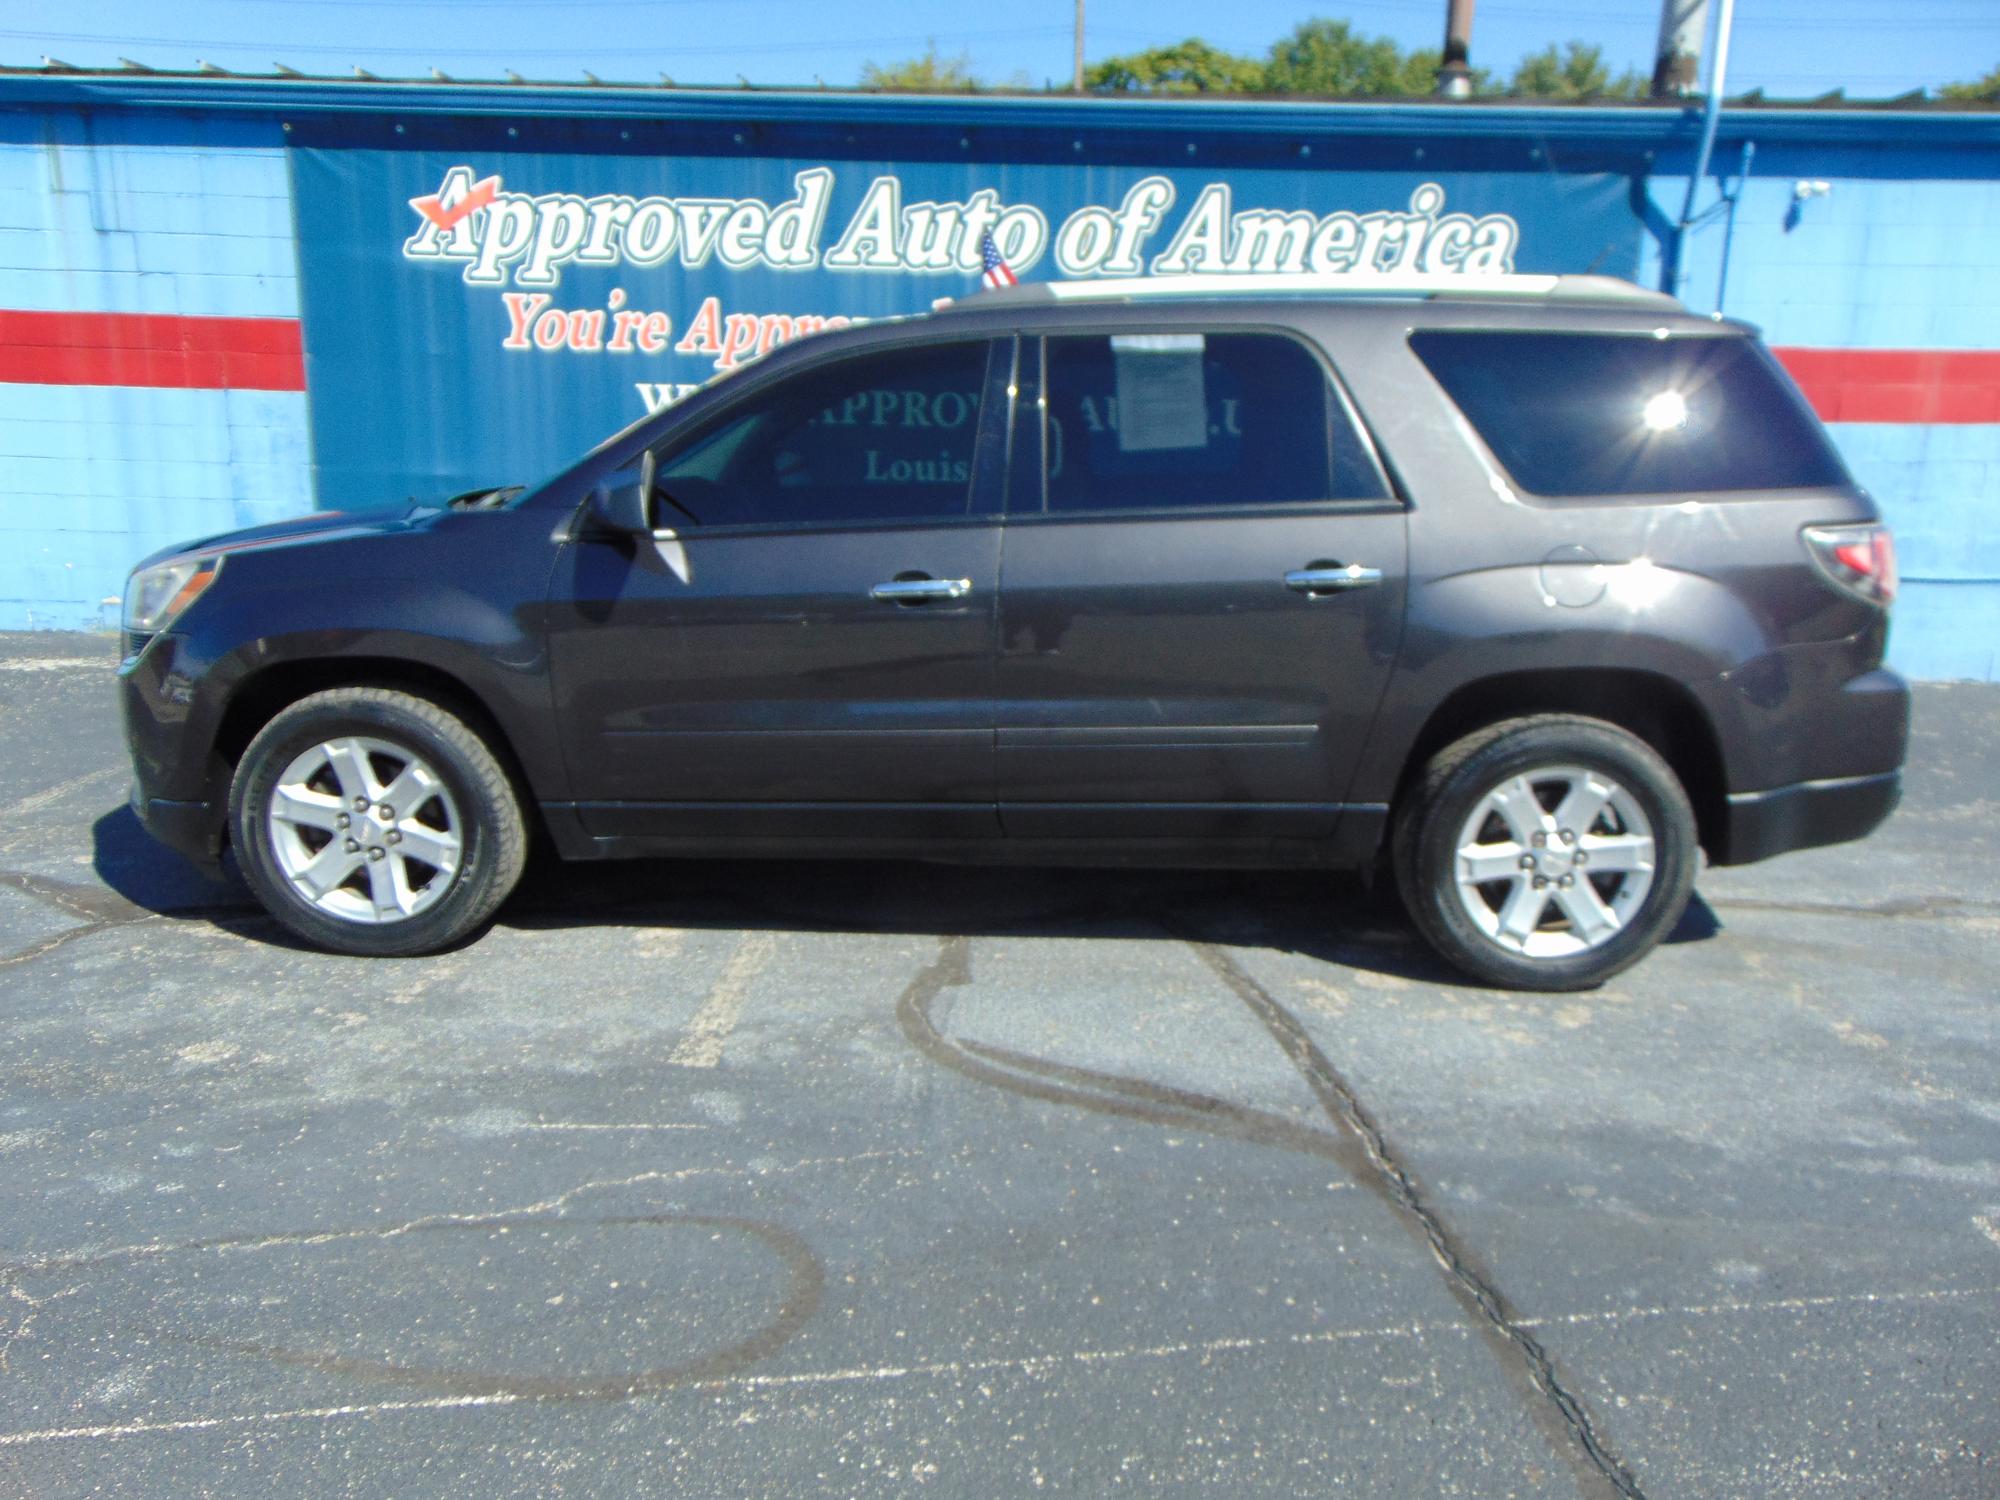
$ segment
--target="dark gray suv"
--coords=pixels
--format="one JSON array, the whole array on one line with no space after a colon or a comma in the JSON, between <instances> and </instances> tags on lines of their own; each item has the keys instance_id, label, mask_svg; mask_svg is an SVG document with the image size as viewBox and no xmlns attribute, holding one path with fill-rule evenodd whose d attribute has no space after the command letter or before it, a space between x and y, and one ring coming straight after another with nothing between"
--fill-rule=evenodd
<instances>
[{"instance_id":1,"label":"dark gray suv","mask_svg":"<svg viewBox=\"0 0 2000 1500\"><path fill-rule=\"evenodd\" d=\"M1680 918L1701 858L1731 864L1867 834L1895 805L1907 733L1907 687L1881 665L1895 577L1890 538L1798 393L1747 327L1691 316L1670 298L1599 278L1512 277L1466 283L1186 277L1167 281L1026 286L798 343L619 434L555 477L390 516L328 514L173 548L133 573L122 689L141 817L161 838L204 861L228 846L269 910L311 941L350 953L415 954L456 942L489 918L517 880L533 829L567 857L851 855L1102 865L1391 866L1415 924L1455 964L1489 983L1559 990L1594 985L1644 955Z\"/></svg>"}]
</instances>

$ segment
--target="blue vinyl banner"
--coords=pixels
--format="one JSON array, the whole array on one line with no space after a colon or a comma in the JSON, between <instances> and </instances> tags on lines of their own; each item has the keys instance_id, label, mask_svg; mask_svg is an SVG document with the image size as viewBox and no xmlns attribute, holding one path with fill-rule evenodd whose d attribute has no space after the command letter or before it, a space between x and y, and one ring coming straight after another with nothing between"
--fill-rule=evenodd
<instances>
[{"instance_id":1,"label":"blue vinyl banner","mask_svg":"<svg viewBox=\"0 0 2000 1500\"><path fill-rule=\"evenodd\" d=\"M1636 272L1641 237L1628 176L1605 173L1114 167L1100 164L816 160L299 147L292 152L307 370L320 505L356 509L541 478L615 429L793 338L860 319L911 313L980 290L985 236L1020 280L1204 273L1310 272L1339 277L1375 271L1473 276L1510 272Z\"/></svg>"}]
</instances>

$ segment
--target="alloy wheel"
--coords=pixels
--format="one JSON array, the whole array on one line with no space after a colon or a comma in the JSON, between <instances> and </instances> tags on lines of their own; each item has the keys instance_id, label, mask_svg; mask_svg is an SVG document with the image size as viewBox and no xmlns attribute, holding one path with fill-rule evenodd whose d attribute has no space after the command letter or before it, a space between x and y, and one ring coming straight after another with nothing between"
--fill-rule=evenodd
<instances>
[{"instance_id":1,"label":"alloy wheel","mask_svg":"<svg viewBox=\"0 0 2000 1500\"><path fill-rule=\"evenodd\" d=\"M345 735L316 744L292 760L273 788L265 821L275 861L296 894L311 907L351 922L377 924L405 921L436 904L451 887L461 867L465 833L458 807L441 775L421 757L386 740Z\"/></svg>"},{"instance_id":2,"label":"alloy wheel","mask_svg":"<svg viewBox=\"0 0 2000 1500\"><path fill-rule=\"evenodd\" d=\"M1653 828L1634 795L1603 771L1578 765L1554 765L1509 776L1486 792L1460 826L1453 862L1458 899L1475 926L1500 948L1533 959L1563 958L1602 946L1623 930L1639 910L1653 884L1657 853Z\"/></svg>"}]
</instances>

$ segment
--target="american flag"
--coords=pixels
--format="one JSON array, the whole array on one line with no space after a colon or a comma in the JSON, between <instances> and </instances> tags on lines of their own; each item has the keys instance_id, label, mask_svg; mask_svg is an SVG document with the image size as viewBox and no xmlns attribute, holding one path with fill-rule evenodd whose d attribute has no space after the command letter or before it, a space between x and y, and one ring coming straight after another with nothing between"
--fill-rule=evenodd
<instances>
[{"instance_id":1,"label":"american flag","mask_svg":"<svg viewBox=\"0 0 2000 1500\"><path fill-rule=\"evenodd\" d=\"M982 235L981 248L983 267L983 285L991 290L1017 285L1018 279L1001 254L990 231Z\"/></svg>"}]
</instances>

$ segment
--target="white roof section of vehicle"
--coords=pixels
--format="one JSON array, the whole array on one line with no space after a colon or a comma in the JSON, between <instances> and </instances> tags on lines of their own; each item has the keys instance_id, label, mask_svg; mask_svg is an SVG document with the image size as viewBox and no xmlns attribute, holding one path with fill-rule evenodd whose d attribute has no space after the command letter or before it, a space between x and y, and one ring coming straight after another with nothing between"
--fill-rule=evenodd
<instances>
[{"instance_id":1,"label":"white roof section of vehicle","mask_svg":"<svg viewBox=\"0 0 2000 1500\"><path fill-rule=\"evenodd\" d=\"M1683 311L1682 304L1672 296L1613 277L1596 275L1502 274L1479 276L1456 274L1345 273L1339 274L1285 273L1262 274L1194 273L1178 275L1023 283L957 300L954 306L990 306L1003 303L1118 301L1202 297L1268 297L1325 296L1398 300L1513 300L1624 305Z\"/></svg>"}]
</instances>

